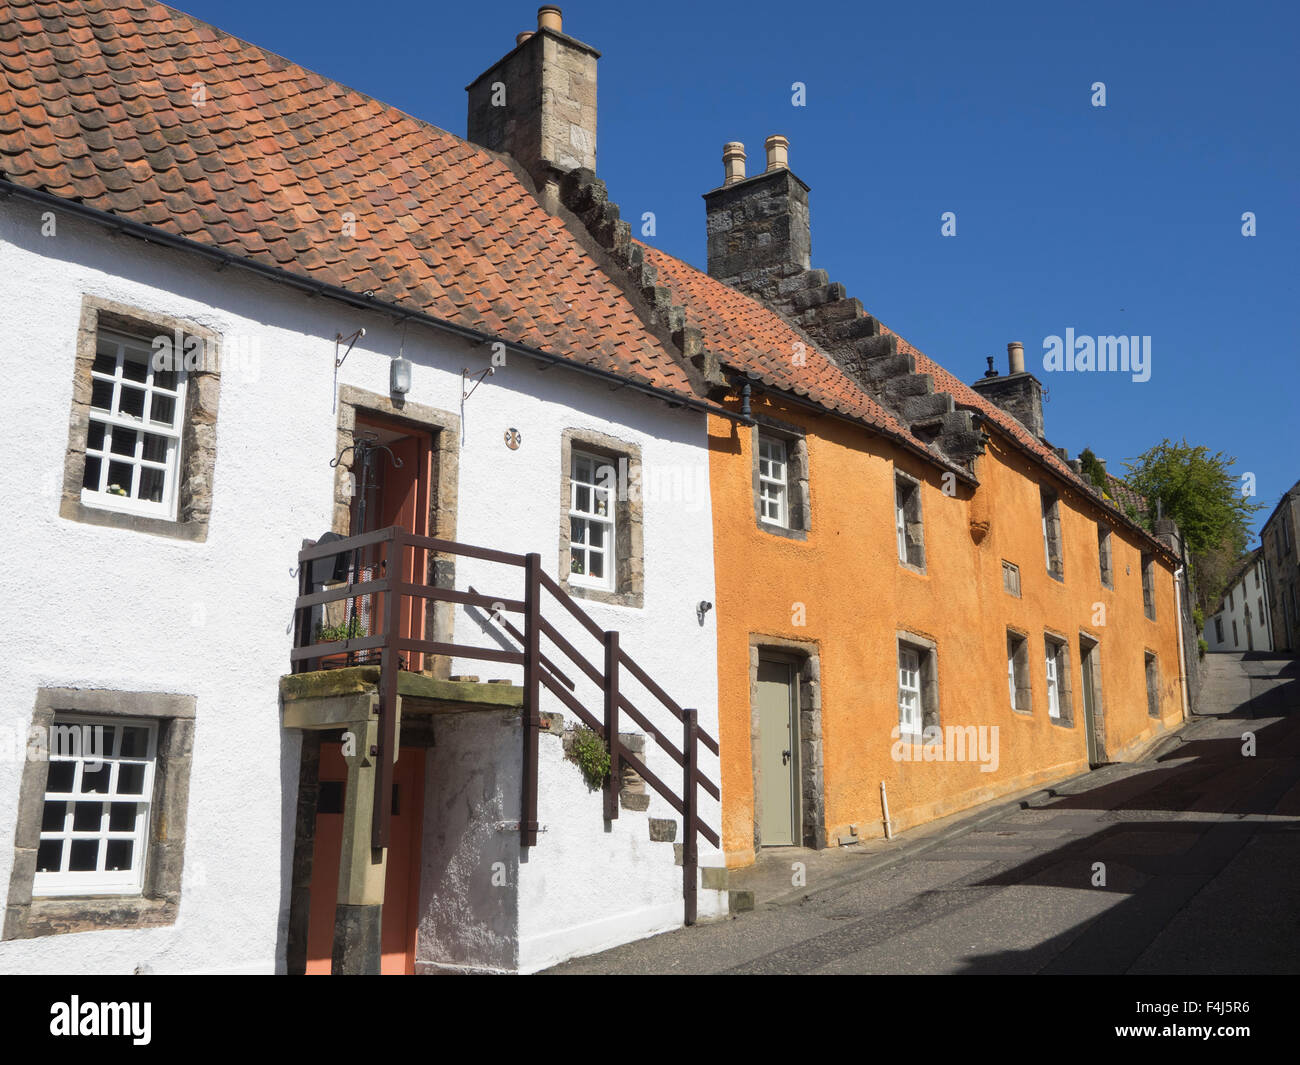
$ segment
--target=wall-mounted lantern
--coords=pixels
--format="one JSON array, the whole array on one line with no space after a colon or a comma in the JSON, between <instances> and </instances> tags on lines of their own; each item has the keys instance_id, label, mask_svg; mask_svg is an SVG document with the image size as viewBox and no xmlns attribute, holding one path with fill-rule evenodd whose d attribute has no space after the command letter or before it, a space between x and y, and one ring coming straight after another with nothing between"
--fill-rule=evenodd
<instances>
[{"instance_id":1,"label":"wall-mounted lantern","mask_svg":"<svg viewBox=\"0 0 1300 1065\"><path fill-rule=\"evenodd\" d=\"M390 366L390 392L395 395L404 395L410 392L411 384L412 362L401 356L392 359Z\"/></svg>"}]
</instances>

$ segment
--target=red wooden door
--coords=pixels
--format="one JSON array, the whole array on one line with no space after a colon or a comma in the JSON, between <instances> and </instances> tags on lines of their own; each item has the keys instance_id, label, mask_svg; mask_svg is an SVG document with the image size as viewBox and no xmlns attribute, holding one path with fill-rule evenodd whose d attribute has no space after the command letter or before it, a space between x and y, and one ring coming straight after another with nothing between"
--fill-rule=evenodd
<instances>
[{"instance_id":1,"label":"red wooden door","mask_svg":"<svg viewBox=\"0 0 1300 1065\"><path fill-rule=\"evenodd\" d=\"M393 438L393 426L377 422L359 422L357 428L378 430L394 458L401 462L400 468L381 450L374 455L372 469L375 485L367 502L366 529L358 528L354 509L352 534L397 526L421 536L429 535L428 520L433 471L431 436L421 433ZM425 599L406 596L399 609L399 633L403 638L424 639ZM401 581L423 584L427 577L427 552L421 549L405 549L399 570ZM381 633L384 614L384 595L375 595L369 605L370 635ZM423 655L402 651L407 670L419 672L423 666ZM388 569L386 558L382 569Z\"/></svg>"},{"instance_id":2,"label":"red wooden door","mask_svg":"<svg viewBox=\"0 0 1300 1065\"><path fill-rule=\"evenodd\" d=\"M392 843L388 849L382 922L382 975L413 974L419 911L420 866L425 749L403 747L395 767ZM334 919L337 900L346 768L339 743L322 743L320 765L321 802L318 808L310 894L307 975L328 975L331 971Z\"/></svg>"},{"instance_id":3,"label":"red wooden door","mask_svg":"<svg viewBox=\"0 0 1300 1065\"><path fill-rule=\"evenodd\" d=\"M402 438L390 444L393 454L403 462L400 470L389 465L383 478L379 511L382 520L374 528L398 526L418 535L427 535L431 478L431 441L426 434ZM412 596L403 599L399 613L399 636L420 641L424 637L425 600ZM426 552L419 549L407 549L403 552L400 573L401 581L409 583L424 583L427 576ZM407 661L407 669L417 672L423 667L423 656L417 653L406 652L401 655Z\"/></svg>"}]
</instances>

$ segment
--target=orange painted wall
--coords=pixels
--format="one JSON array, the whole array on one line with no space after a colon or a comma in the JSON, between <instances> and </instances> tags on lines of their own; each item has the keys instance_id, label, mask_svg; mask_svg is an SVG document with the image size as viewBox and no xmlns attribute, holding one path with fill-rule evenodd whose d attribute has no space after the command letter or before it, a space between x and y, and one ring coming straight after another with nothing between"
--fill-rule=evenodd
<instances>
[{"instance_id":1,"label":"orange painted wall","mask_svg":"<svg viewBox=\"0 0 1300 1065\"><path fill-rule=\"evenodd\" d=\"M745 865L754 858L754 778L751 749L750 634L814 643L819 654L825 827L831 845L854 824L863 839L883 835L879 788L885 781L896 832L1006 794L1088 769L1078 641L1080 630L1099 641L1108 757L1115 761L1182 719L1173 574L1167 563L1156 564L1157 622L1143 616L1139 540L1119 528L1112 535L1114 591L1102 589L1095 522L1101 513L1076 491L1060 491L1065 583L1050 578L1044 560L1039 487L1060 487L1037 465L996 436L977 465L978 490L960 486L955 497L942 492L941 471L864 429L765 397L755 398L753 410L807 430L811 527L804 542L760 530L753 509L753 429L716 418L710 424L719 654L724 849L729 865ZM941 725L998 726L998 769L983 773L978 762L895 761L891 731L897 724L897 635L901 629L935 641ZM893 512L895 466L921 481L926 573L917 574L898 563ZM1069 729L1048 720L1043 630L1048 628L1069 641L1075 726ZM1028 716L1010 709L1006 667L1006 634L1010 626L1028 635L1033 708ZM1143 648L1158 653L1163 680L1159 720L1148 716ZM1003 558L1021 567L1022 599L1003 590ZM989 522L981 543L972 538L971 520ZM797 624L797 604L804 604L805 624Z\"/></svg>"}]
</instances>

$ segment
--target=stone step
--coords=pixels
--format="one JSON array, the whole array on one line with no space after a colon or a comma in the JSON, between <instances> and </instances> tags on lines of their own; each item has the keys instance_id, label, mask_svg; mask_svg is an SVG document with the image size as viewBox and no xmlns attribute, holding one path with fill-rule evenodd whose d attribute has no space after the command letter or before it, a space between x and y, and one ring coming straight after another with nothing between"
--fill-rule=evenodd
<instances>
[{"instance_id":1,"label":"stone step","mask_svg":"<svg viewBox=\"0 0 1300 1065\"><path fill-rule=\"evenodd\" d=\"M648 810L650 802L650 796L643 792L635 792L624 789L619 792L620 806L625 809L640 812Z\"/></svg>"},{"instance_id":2,"label":"stone step","mask_svg":"<svg viewBox=\"0 0 1300 1065\"><path fill-rule=\"evenodd\" d=\"M795 292L788 297L791 310L795 315L811 313L820 321L839 321L845 318L854 317L861 313L861 305L859 301L845 299L844 286L838 283L829 283Z\"/></svg>"},{"instance_id":3,"label":"stone step","mask_svg":"<svg viewBox=\"0 0 1300 1065\"><path fill-rule=\"evenodd\" d=\"M953 399L949 393L929 393L931 394L907 397L901 404L901 411L906 421L911 422L929 418L940 417L953 409Z\"/></svg>"},{"instance_id":4,"label":"stone step","mask_svg":"<svg viewBox=\"0 0 1300 1065\"><path fill-rule=\"evenodd\" d=\"M910 373L912 359L907 356L900 356L897 347L897 337L892 334L881 334L861 338L853 343L852 350L859 359L867 362L878 359L902 357L908 359L908 368Z\"/></svg>"},{"instance_id":5,"label":"stone step","mask_svg":"<svg viewBox=\"0 0 1300 1065\"><path fill-rule=\"evenodd\" d=\"M822 337L825 342L833 345L881 335L879 322L869 315L862 316L830 325L821 330Z\"/></svg>"},{"instance_id":6,"label":"stone step","mask_svg":"<svg viewBox=\"0 0 1300 1065\"><path fill-rule=\"evenodd\" d=\"M810 269L782 279L778 283L778 293L784 297L794 293L826 285L829 281L828 273L823 269Z\"/></svg>"},{"instance_id":7,"label":"stone step","mask_svg":"<svg viewBox=\"0 0 1300 1065\"><path fill-rule=\"evenodd\" d=\"M755 907L755 896L753 891L732 889L727 891L729 912L733 914L752 911Z\"/></svg>"},{"instance_id":8,"label":"stone step","mask_svg":"<svg viewBox=\"0 0 1300 1065\"><path fill-rule=\"evenodd\" d=\"M649 822L649 836L652 841L673 843L676 839L678 826L676 820L671 818L658 818L650 817Z\"/></svg>"},{"instance_id":9,"label":"stone step","mask_svg":"<svg viewBox=\"0 0 1300 1065\"><path fill-rule=\"evenodd\" d=\"M865 359L860 363L861 371L865 378L878 386L889 379L911 375L913 368L913 363L910 357L904 354L892 353Z\"/></svg>"},{"instance_id":10,"label":"stone step","mask_svg":"<svg viewBox=\"0 0 1300 1065\"><path fill-rule=\"evenodd\" d=\"M886 396L896 399L932 395L934 391L933 376L926 374L908 374L890 378L886 383L884 390Z\"/></svg>"}]
</instances>

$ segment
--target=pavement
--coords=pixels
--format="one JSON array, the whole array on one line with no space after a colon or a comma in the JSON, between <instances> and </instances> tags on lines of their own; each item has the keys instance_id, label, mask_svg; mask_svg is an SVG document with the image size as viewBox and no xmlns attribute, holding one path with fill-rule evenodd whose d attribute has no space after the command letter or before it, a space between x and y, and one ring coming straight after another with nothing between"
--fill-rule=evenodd
<instances>
[{"instance_id":1,"label":"pavement","mask_svg":"<svg viewBox=\"0 0 1300 1065\"><path fill-rule=\"evenodd\" d=\"M1113 765L914 830L896 838L818 852L793 849L765 852L759 865L732 880L755 892L755 910L640 941L556 966L549 973L1156 973L1239 974L1300 972L1300 771L1300 662L1256 653L1209 655L1199 711L1186 726L1134 763Z\"/></svg>"}]
</instances>

